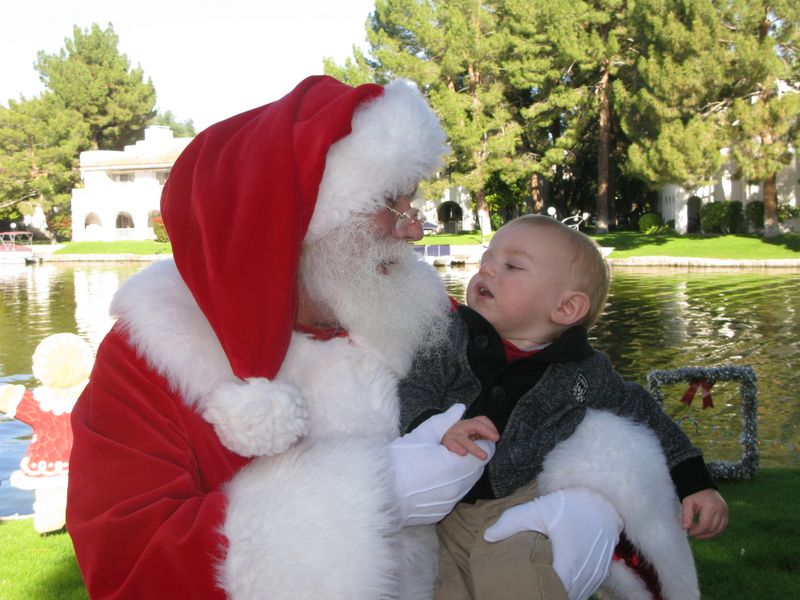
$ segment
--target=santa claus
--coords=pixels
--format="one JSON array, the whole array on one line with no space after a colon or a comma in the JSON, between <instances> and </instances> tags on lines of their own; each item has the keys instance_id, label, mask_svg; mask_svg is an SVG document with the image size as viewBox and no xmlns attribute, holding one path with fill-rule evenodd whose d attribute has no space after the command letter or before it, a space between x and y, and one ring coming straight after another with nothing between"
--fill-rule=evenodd
<instances>
[{"instance_id":1,"label":"santa claus","mask_svg":"<svg viewBox=\"0 0 800 600\"><path fill-rule=\"evenodd\" d=\"M422 237L421 223L410 204L418 181L436 171L447 148L439 122L415 87L403 82L353 88L326 77L311 77L279 101L223 121L199 134L174 165L162 197L162 214L173 246L174 260L161 261L125 282L111 305L118 322L100 345L90 383L73 411L74 444L66 521L91 598L122 598L423 598L430 593L436 561L434 540L426 529L413 526L438 521L482 473L483 462L450 454L438 443L442 433L459 415L457 411L424 424L399 440L396 384L413 355L435 339L449 304L438 277L425 263L415 261L406 241Z\"/></svg>"}]
</instances>

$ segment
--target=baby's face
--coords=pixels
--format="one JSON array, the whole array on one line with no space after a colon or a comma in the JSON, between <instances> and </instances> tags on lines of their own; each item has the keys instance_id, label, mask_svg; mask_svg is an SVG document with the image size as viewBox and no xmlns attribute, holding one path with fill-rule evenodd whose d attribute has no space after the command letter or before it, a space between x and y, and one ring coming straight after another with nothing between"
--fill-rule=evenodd
<instances>
[{"instance_id":1,"label":"baby's face","mask_svg":"<svg viewBox=\"0 0 800 600\"><path fill-rule=\"evenodd\" d=\"M560 299L570 289L569 260L559 248L556 237L549 229L523 224L512 224L504 227L496 233L482 258L480 270L469 282L466 295L468 305L489 321L503 338L511 340L520 339L543 343L551 341L558 334L550 318L551 311L558 306Z\"/></svg>"}]
</instances>

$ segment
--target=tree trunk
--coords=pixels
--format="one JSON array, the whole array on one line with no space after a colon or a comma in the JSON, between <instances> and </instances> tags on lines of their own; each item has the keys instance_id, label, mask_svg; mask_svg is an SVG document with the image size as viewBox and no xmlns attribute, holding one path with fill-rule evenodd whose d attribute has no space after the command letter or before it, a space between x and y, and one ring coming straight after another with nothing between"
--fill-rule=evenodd
<instances>
[{"instance_id":1,"label":"tree trunk","mask_svg":"<svg viewBox=\"0 0 800 600\"><path fill-rule=\"evenodd\" d=\"M528 206L528 213L537 214L544 212L544 201L541 186L541 176L535 172L530 179L530 194L526 202Z\"/></svg>"},{"instance_id":2,"label":"tree trunk","mask_svg":"<svg viewBox=\"0 0 800 600\"><path fill-rule=\"evenodd\" d=\"M484 191L481 190L475 193L475 212L476 216L482 236L491 234L491 223L489 210Z\"/></svg>"},{"instance_id":3,"label":"tree trunk","mask_svg":"<svg viewBox=\"0 0 800 600\"><path fill-rule=\"evenodd\" d=\"M608 214L609 202L608 197L610 146L610 139L611 135L610 128L610 103L608 90L609 76L608 64L606 65L601 78L598 91L600 104L599 109L599 122L598 159L597 204L596 229L597 233L608 233Z\"/></svg>"},{"instance_id":4,"label":"tree trunk","mask_svg":"<svg viewBox=\"0 0 800 600\"><path fill-rule=\"evenodd\" d=\"M764 219L764 234L765 238L777 237L780 233L779 226L776 174L771 174L763 183Z\"/></svg>"}]
</instances>

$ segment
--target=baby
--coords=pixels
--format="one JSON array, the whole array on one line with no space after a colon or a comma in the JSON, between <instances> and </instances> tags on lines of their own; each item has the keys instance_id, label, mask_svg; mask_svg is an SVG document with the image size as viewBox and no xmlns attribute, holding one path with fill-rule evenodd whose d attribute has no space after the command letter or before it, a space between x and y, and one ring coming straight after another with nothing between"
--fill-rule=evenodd
<instances>
[{"instance_id":1,"label":"baby","mask_svg":"<svg viewBox=\"0 0 800 600\"><path fill-rule=\"evenodd\" d=\"M553 490L585 487L610 501L619 515L624 532L615 554L626 560L614 561L604 585L622 597L640 593L684 600L699 597L693 560L685 533L701 539L717 536L727 527L727 505L715 487L701 454L643 387L622 380L604 355L589 346L588 332L603 310L609 286L608 267L590 238L548 217L527 215L508 223L496 233L467 289L467 304L453 312L453 332L447 348L422 356L401 386L401 427L407 431L424 419L457 403L466 404L465 418L446 431L441 442L451 451L486 458L475 439L499 440L496 453L482 477L452 513L439 524L440 561L436 598L519 598L537 588L545 598L588 598L594 590L575 585L580 567L569 560L569 543L581 544L578 523L563 523L562 549L551 531L555 560L547 537L534 533L554 526L562 509L551 494L545 505L534 499ZM566 494L560 502L586 501ZM614 544L597 551L612 553Z\"/></svg>"}]
</instances>

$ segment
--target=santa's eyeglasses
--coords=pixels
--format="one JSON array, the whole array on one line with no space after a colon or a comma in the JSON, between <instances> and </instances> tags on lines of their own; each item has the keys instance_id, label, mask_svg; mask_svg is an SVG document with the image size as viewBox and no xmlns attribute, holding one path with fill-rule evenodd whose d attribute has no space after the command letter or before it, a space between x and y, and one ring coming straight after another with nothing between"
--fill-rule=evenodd
<instances>
[{"instance_id":1,"label":"santa's eyeglasses","mask_svg":"<svg viewBox=\"0 0 800 600\"><path fill-rule=\"evenodd\" d=\"M401 226L406 224L421 223L419 210L415 208L412 208L405 212L401 212L388 205L385 205L386 210L396 217L395 227Z\"/></svg>"}]
</instances>

